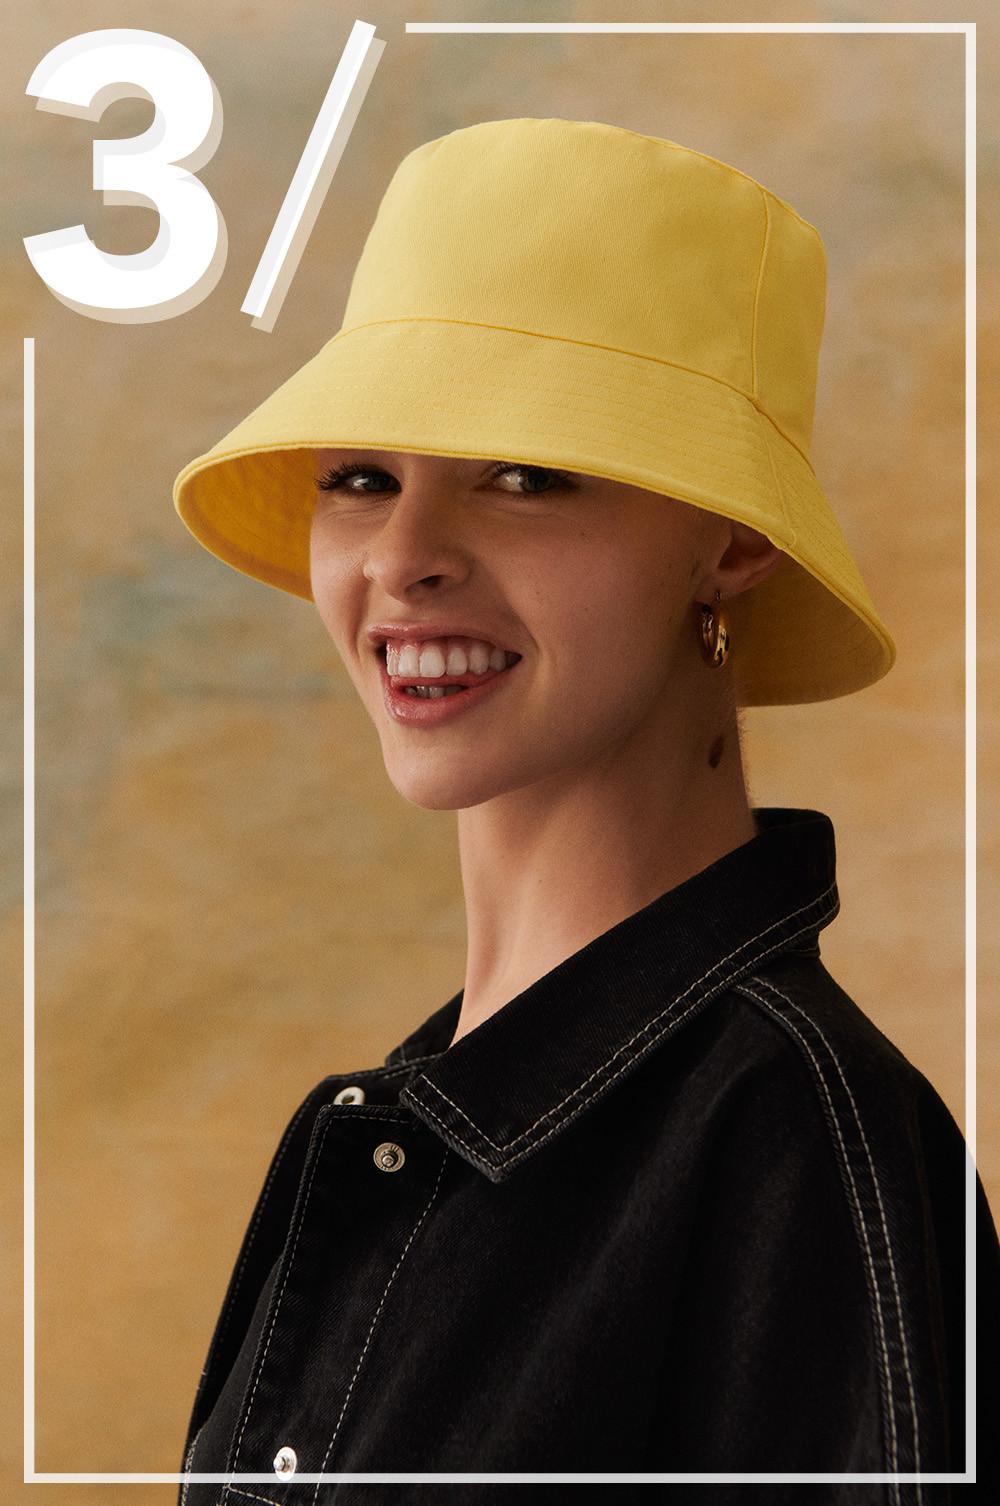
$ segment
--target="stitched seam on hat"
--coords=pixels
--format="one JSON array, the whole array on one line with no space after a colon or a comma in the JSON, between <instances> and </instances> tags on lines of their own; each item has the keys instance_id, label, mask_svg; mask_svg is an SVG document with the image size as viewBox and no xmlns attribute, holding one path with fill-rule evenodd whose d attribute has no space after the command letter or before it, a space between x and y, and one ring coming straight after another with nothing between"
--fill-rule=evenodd
<instances>
[{"instance_id":1,"label":"stitched seam on hat","mask_svg":"<svg viewBox=\"0 0 1000 1506\"><path fill-rule=\"evenodd\" d=\"M602 1075L616 1058L627 1052L644 1036L653 1032L666 1015L671 1015L677 1006L724 966L777 928L805 913L823 905L821 914L792 934L784 937L755 961L754 965L775 950L812 927L828 908L833 915L839 907L835 879L829 887L811 901L777 920L749 939L717 962L683 991L672 999L659 1014L649 1021L582 1082L518 1136L502 1145L490 1137L430 1079L423 1076L421 1086L430 1087L464 1119L478 1136L501 1155L501 1164L510 1164L521 1157L509 1157L511 1148L529 1137L539 1124L555 1115L582 1092L594 1078ZM632 1064L635 1053L631 1054L622 1065L582 1101L587 1103ZM681 1014L668 1021L652 1039L658 1039L700 999L699 995ZM560 1121L533 1143L539 1145L560 1127ZM830 906L825 904L831 894L834 898ZM733 975L738 974L738 967L733 969ZM723 986L731 980L723 979Z\"/></svg>"},{"instance_id":2,"label":"stitched seam on hat","mask_svg":"<svg viewBox=\"0 0 1000 1506\"><path fill-rule=\"evenodd\" d=\"M673 142L665 136L649 136L643 131L635 131L628 125L614 125L608 120L592 120L589 125L605 125L614 131L625 131L626 136L638 136L641 142L652 142L656 146L669 146L676 152L687 152L688 157L699 157L707 163L712 163L753 185L784 208L819 239L819 230L801 215L788 201L772 191L739 167L733 167L733 163L726 163L719 157L714 157L708 152L699 152L696 146L685 146L683 142Z\"/></svg>"},{"instance_id":3,"label":"stitched seam on hat","mask_svg":"<svg viewBox=\"0 0 1000 1506\"><path fill-rule=\"evenodd\" d=\"M762 437L775 487L778 500L785 526L784 531L791 544L795 544L798 540L798 532L792 525L789 509L787 505L783 486L776 467L771 447L765 433Z\"/></svg>"},{"instance_id":4,"label":"stitched seam on hat","mask_svg":"<svg viewBox=\"0 0 1000 1506\"><path fill-rule=\"evenodd\" d=\"M391 1285L420 1227L437 1197L449 1153L446 1147L434 1187L405 1244L387 1281L377 1308L372 1318L364 1345L356 1365L335 1427L321 1464L319 1474L324 1473L348 1407L354 1387ZM317 1499L321 1482L317 1480L313 1498L314 1504Z\"/></svg>"},{"instance_id":5,"label":"stitched seam on hat","mask_svg":"<svg viewBox=\"0 0 1000 1506\"><path fill-rule=\"evenodd\" d=\"M761 196L764 213L764 233L753 304L750 347L751 363L752 397L755 404L759 399L759 379L757 355L757 335L760 298L763 281L763 276L770 233L770 216L766 193L761 189Z\"/></svg>"},{"instance_id":6,"label":"stitched seam on hat","mask_svg":"<svg viewBox=\"0 0 1000 1506\"><path fill-rule=\"evenodd\" d=\"M750 183L767 194L786 209L792 216L819 238L819 231L785 200L747 173L731 164L702 151L666 138L661 138L610 122L600 121L586 121L581 124L599 125L611 130L633 136L661 147L666 147L709 162ZM433 140L444 140L444 136ZM536 117L521 117L531 119Z\"/></svg>"},{"instance_id":7,"label":"stitched seam on hat","mask_svg":"<svg viewBox=\"0 0 1000 1506\"><path fill-rule=\"evenodd\" d=\"M822 1040L847 1095L864 1148L878 1205L883 1237L888 1258L913 1423L915 1472L921 1471L917 1414L901 1299L880 1187L872 1153L864 1131L856 1101L848 1083L836 1052L820 1026L792 998L766 979L753 978L736 987L738 992L754 999L797 1036L813 1062L831 1110L851 1182L865 1239L879 1316L880 1335L890 1391L889 1412L892 1442L892 1469L898 1471L898 1453L890 1360L885 1342L885 1333L878 1283L867 1235L867 1230L840 1125L825 1078L810 1046L794 1023L783 1015L773 1004L749 987L751 982L782 999L806 1021ZM915 1481L918 1506L922 1499L920 1483ZM898 1481L894 1487L897 1502L899 1498Z\"/></svg>"},{"instance_id":8,"label":"stitched seam on hat","mask_svg":"<svg viewBox=\"0 0 1000 1506\"><path fill-rule=\"evenodd\" d=\"M727 451L739 450L756 462L765 443L765 437L756 426L749 426L739 434L734 433L731 417L711 419L703 410L695 413L688 409L682 413L686 420L694 420L698 436L671 434L669 441L670 450L688 449L703 458L708 453L714 468L724 474L746 480L746 464L732 465L722 458L722 447ZM249 445L215 456L202 467L202 471L211 471L232 461L276 454L282 457L316 449L325 443L346 445L347 439L331 439L330 435L316 430L312 439L283 440ZM662 418L642 418L619 402L622 413L627 412L630 432L644 441L649 435L663 444L664 427ZM418 453L465 455L469 451L439 444L418 445L408 441L407 448ZM558 411L565 406L569 394L565 390L558 397L538 398L534 401L534 412L547 408ZM577 402L574 416L595 419L608 417L607 404L587 408ZM292 514L286 514L287 521L302 521L305 529L301 536L306 537L309 506L301 506ZM257 542L267 542L266 538L248 526L241 513L239 519L247 536ZM197 505L188 508L198 515L203 526L212 522ZM756 414L766 417L743 393L739 395ZM621 477L622 467L615 466L616 475L609 475L609 480ZM585 395L577 388L571 394L575 401ZM807 471L816 478L809 463L803 462ZM226 515L231 521L235 515L228 511ZM225 542L229 542L225 535L218 535ZM803 458L795 451L798 461Z\"/></svg>"},{"instance_id":9,"label":"stitched seam on hat","mask_svg":"<svg viewBox=\"0 0 1000 1506\"><path fill-rule=\"evenodd\" d=\"M401 315L391 318L366 321L340 331L327 342L323 349L359 330L384 325L407 323L426 323L455 324L470 328L480 328L525 335L531 337L613 353L682 371L724 387L750 403L796 451L815 475L810 457L802 448L760 404L752 394L725 379L679 362L594 341L585 341L562 335L557 335L517 326L507 326L489 322L465 320L436 316L414 316ZM230 457L225 454L212 456L212 464Z\"/></svg>"},{"instance_id":10,"label":"stitched seam on hat","mask_svg":"<svg viewBox=\"0 0 1000 1506\"><path fill-rule=\"evenodd\" d=\"M307 600L312 600L307 561L298 571L269 563L264 577L260 572L262 558L266 561L274 543L273 537L249 526L245 515L235 513L227 506L226 517L229 522L238 522L241 536L264 548L264 556L238 543L231 534L216 527L213 518L192 498L187 503L188 525L203 544L227 562L251 575L282 586ZM275 453L283 454L313 450L324 441L318 434L314 440L278 441L270 444L246 445L202 461L196 474L226 466L234 461ZM790 440L778 430L773 421L750 401L746 394L740 393L753 411L760 414L790 446L812 476L815 486L820 485L810 464ZM719 458L719 449L715 447L710 461L715 470L746 482L747 468L728 465ZM754 426L751 464L757 464L761 449L768 450L767 432ZM410 444L408 448L427 453L468 454L449 447L442 451L440 444L417 448ZM644 427L662 441L662 427L652 423L643 425L632 415L632 427ZM304 506L286 521L300 520L307 527L308 508ZM717 432L720 440L731 447L734 441L731 431L727 437L724 427ZM670 441L674 451L691 444L675 437ZM623 479L620 471L614 476L603 470L589 472L617 480ZM649 486L651 479L647 476L637 481L640 486ZM680 496L684 486L674 483L674 491ZM778 546L786 549L795 539L789 539ZM306 538L300 527L298 543ZM769 462L773 473L774 461L769 455ZM845 558L842 548L838 548L839 557Z\"/></svg>"}]
</instances>

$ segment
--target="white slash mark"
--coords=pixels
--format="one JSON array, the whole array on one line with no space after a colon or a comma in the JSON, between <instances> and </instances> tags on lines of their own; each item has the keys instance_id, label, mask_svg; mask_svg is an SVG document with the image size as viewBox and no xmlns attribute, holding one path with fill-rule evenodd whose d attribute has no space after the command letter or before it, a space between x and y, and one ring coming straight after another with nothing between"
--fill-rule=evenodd
<instances>
[{"instance_id":1,"label":"white slash mark","mask_svg":"<svg viewBox=\"0 0 1000 1506\"><path fill-rule=\"evenodd\" d=\"M251 314L253 327L271 332L328 189L377 68L385 43L375 37L375 26L356 19L246 295L241 311Z\"/></svg>"}]
</instances>

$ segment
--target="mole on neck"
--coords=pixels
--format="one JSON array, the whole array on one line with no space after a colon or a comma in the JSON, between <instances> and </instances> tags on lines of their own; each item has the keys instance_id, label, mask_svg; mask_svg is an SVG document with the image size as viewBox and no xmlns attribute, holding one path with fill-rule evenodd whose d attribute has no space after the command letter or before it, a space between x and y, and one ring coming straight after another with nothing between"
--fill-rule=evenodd
<instances>
[{"instance_id":1,"label":"mole on neck","mask_svg":"<svg viewBox=\"0 0 1000 1506\"><path fill-rule=\"evenodd\" d=\"M714 739L708 754L708 765L713 768L717 767L722 757L725 745L725 735L721 733Z\"/></svg>"}]
</instances>

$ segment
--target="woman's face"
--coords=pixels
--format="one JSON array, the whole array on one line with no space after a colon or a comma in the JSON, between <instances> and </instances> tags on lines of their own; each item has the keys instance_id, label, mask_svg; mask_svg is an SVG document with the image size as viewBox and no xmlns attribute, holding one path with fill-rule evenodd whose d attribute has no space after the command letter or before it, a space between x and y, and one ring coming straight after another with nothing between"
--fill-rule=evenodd
<instances>
[{"instance_id":1,"label":"woman's face","mask_svg":"<svg viewBox=\"0 0 1000 1506\"><path fill-rule=\"evenodd\" d=\"M684 705L671 705L677 666L698 658L696 596L714 543L716 559L729 532L726 520L691 505L623 483L519 463L339 447L315 452L316 499L311 531L311 582L317 609L378 731L387 772L401 795L426 809L462 809L540 780L586 774L588 765L625 751L655 717L683 725ZM521 656L487 695L416 701L416 706L456 708L435 724L402 721L385 705L383 656L368 638L370 626L403 623L445 625ZM350 475L330 475L335 467L349 467Z\"/></svg>"}]
</instances>

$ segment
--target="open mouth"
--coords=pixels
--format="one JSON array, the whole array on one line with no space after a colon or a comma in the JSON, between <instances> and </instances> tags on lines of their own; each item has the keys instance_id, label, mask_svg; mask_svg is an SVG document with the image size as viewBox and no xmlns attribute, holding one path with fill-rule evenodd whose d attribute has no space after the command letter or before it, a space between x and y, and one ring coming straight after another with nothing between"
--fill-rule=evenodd
<instances>
[{"instance_id":1,"label":"open mouth","mask_svg":"<svg viewBox=\"0 0 1000 1506\"><path fill-rule=\"evenodd\" d=\"M413 699L440 699L457 696L486 684L504 674L520 660L521 655L511 651L506 651L507 663L503 669L489 669L479 674L470 669L461 675L444 675L429 677L389 675L387 669L387 651L384 643L377 651L383 667L383 672L392 690Z\"/></svg>"}]
</instances>

